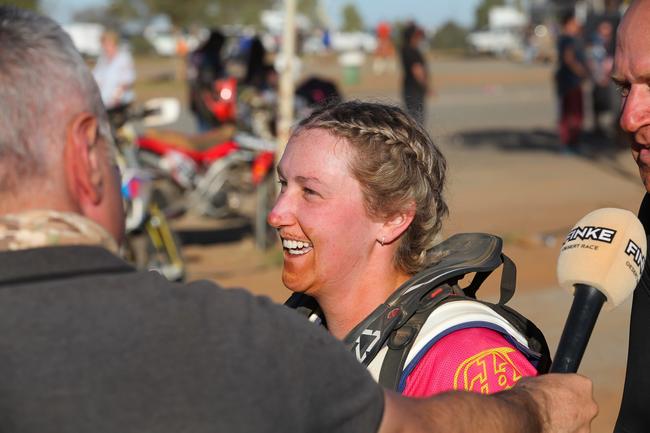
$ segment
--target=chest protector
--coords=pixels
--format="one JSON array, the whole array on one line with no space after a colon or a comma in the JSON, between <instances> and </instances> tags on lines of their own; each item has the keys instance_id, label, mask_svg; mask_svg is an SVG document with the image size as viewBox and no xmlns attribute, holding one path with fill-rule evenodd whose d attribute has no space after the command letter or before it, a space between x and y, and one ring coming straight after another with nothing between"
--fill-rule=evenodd
<instances>
[{"instance_id":1,"label":"chest protector","mask_svg":"<svg viewBox=\"0 0 650 433\"><path fill-rule=\"evenodd\" d=\"M350 331L343 341L345 345L382 385L390 389L402 391L407 377L428 349L441 338L459 329L480 327L492 329L500 333L529 359L540 374L548 372L551 360L548 346L542 333L532 322L505 304L515 295L516 269L514 264L502 251L502 240L496 236L480 233L464 233L454 235L432 249L431 254L437 261L415 275L403 284L382 304ZM326 325L323 314L315 300L307 295L295 293L284 304L308 316L310 321ZM493 303L476 299L476 292L488 276L498 267L502 267L499 302ZM464 288L459 287L462 279L474 273L470 283Z\"/></svg>"}]
</instances>

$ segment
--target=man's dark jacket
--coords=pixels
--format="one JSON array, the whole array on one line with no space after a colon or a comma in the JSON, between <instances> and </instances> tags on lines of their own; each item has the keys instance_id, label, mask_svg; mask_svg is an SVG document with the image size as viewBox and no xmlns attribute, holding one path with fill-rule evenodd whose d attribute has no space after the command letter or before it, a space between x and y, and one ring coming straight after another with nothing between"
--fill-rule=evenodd
<instances>
[{"instance_id":1,"label":"man's dark jacket","mask_svg":"<svg viewBox=\"0 0 650 433\"><path fill-rule=\"evenodd\" d=\"M650 398L648 397L650 389L650 340L648 336L650 332L650 264L646 258L645 266L641 279L634 292L631 316L628 356L625 384L620 412L614 431L618 433L643 433L650 432ZM650 194L646 194L642 203L639 213L639 217L644 227L647 236L650 232ZM650 246L650 237L647 242Z\"/></svg>"},{"instance_id":2,"label":"man's dark jacket","mask_svg":"<svg viewBox=\"0 0 650 433\"><path fill-rule=\"evenodd\" d=\"M0 252L0 432L153 432L248 432L377 431L384 405L381 390L342 346L323 331L306 323L302 317L265 299L253 297L241 290L223 290L206 281L187 285L171 284L155 273L138 272L103 248L74 246L41 248L14 252Z\"/></svg>"}]
</instances>

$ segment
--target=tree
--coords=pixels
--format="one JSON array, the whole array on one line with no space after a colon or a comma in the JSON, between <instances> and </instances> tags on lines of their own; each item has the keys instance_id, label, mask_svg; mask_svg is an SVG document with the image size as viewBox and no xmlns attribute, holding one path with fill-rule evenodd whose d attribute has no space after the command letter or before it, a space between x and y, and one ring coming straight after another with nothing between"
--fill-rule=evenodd
<instances>
[{"instance_id":1,"label":"tree","mask_svg":"<svg viewBox=\"0 0 650 433\"><path fill-rule=\"evenodd\" d=\"M198 24L207 26L228 24L259 25L259 17L262 10L269 8L273 5L273 0L187 0L183 1L173 0L143 0L152 15L161 14L167 15L175 26L182 27L187 27L193 24Z\"/></svg>"},{"instance_id":2,"label":"tree","mask_svg":"<svg viewBox=\"0 0 650 433\"><path fill-rule=\"evenodd\" d=\"M210 18L208 12L215 8L210 6L215 0L188 0L184 1L172 0L145 0L148 9L152 15L162 14L167 15L173 24L180 27L185 27L195 23L199 23L206 24L206 19Z\"/></svg>"},{"instance_id":3,"label":"tree","mask_svg":"<svg viewBox=\"0 0 650 433\"><path fill-rule=\"evenodd\" d=\"M111 0L107 5L97 6L90 6L76 12L73 16L74 21L99 23L112 28L119 29L123 23L133 20L146 19L148 11L146 6L142 1L128 0Z\"/></svg>"},{"instance_id":4,"label":"tree","mask_svg":"<svg viewBox=\"0 0 650 433\"><path fill-rule=\"evenodd\" d=\"M483 29L488 27L489 21L489 12L493 7L498 6L502 6L505 4L504 0L482 0L481 4L480 4L475 11L475 29Z\"/></svg>"},{"instance_id":5,"label":"tree","mask_svg":"<svg viewBox=\"0 0 650 433\"><path fill-rule=\"evenodd\" d=\"M348 32L359 31L363 29L363 22L361 17L356 7L352 4L347 4L343 9L342 13L343 17L343 21L342 30Z\"/></svg>"},{"instance_id":6,"label":"tree","mask_svg":"<svg viewBox=\"0 0 650 433\"><path fill-rule=\"evenodd\" d=\"M214 23L221 25L228 24L259 25L260 14L263 10L271 8L274 4L274 0L212 0L216 5L216 15L212 18Z\"/></svg>"},{"instance_id":7,"label":"tree","mask_svg":"<svg viewBox=\"0 0 650 433\"><path fill-rule=\"evenodd\" d=\"M319 7L319 0L297 0L297 12L305 16L310 20L313 25L321 25L321 19Z\"/></svg>"},{"instance_id":8,"label":"tree","mask_svg":"<svg viewBox=\"0 0 650 433\"><path fill-rule=\"evenodd\" d=\"M468 48L467 39L468 31L464 28L452 21L448 21L436 31L435 35L431 38L431 44L432 48L446 50L460 50Z\"/></svg>"},{"instance_id":9,"label":"tree","mask_svg":"<svg viewBox=\"0 0 650 433\"><path fill-rule=\"evenodd\" d=\"M107 23L107 8L104 6L91 6L79 10L74 13L72 18L76 22L87 22L105 24Z\"/></svg>"},{"instance_id":10,"label":"tree","mask_svg":"<svg viewBox=\"0 0 650 433\"><path fill-rule=\"evenodd\" d=\"M141 1L125 0L111 0L106 9L106 14L116 19L123 21L140 18L145 14L146 6Z\"/></svg>"},{"instance_id":11,"label":"tree","mask_svg":"<svg viewBox=\"0 0 650 433\"><path fill-rule=\"evenodd\" d=\"M0 0L0 5L6 4L19 7L19 8L37 11L37 12L41 10L41 4L40 0Z\"/></svg>"}]
</instances>

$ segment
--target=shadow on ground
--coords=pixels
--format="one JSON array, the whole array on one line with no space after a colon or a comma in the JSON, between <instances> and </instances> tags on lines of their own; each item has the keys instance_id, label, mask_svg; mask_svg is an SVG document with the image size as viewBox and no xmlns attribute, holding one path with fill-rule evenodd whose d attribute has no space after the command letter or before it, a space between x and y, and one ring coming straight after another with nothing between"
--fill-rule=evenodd
<instances>
[{"instance_id":1,"label":"shadow on ground","mask_svg":"<svg viewBox=\"0 0 650 433\"><path fill-rule=\"evenodd\" d=\"M504 151L521 152L542 152L559 153L564 150L555 131L543 129L522 130L518 129L484 129L459 132L452 137L454 145L458 145L469 148L490 147ZM612 155L627 149L626 145L617 144L620 140L601 134L586 132L581 136L580 153L586 156L598 154Z\"/></svg>"},{"instance_id":2,"label":"shadow on ground","mask_svg":"<svg viewBox=\"0 0 650 433\"><path fill-rule=\"evenodd\" d=\"M571 157L580 158L603 170L635 183L638 184L638 173L630 171L620 164L618 157L622 152L628 157L629 147L622 138L614 138L610 136L588 132L583 133L580 144L576 150L570 152L561 144L555 131L542 129L521 130L517 129L485 129L460 132L454 135L451 140L452 145L469 149L492 148L505 152L536 153L547 153L561 155L565 154Z\"/></svg>"},{"instance_id":3,"label":"shadow on ground","mask_svg":"<svg viewBox=\"0 0 650 433\"><path fill-rule=\"evenodd\" d=\"M252 226L248 223L242 223L241 226L218 228L181 228L176 230L183 246L192 245L202 245L221 244L237 242L241 241L245 237L251 235L252 231Z\"/></svg>"}]
</instances>

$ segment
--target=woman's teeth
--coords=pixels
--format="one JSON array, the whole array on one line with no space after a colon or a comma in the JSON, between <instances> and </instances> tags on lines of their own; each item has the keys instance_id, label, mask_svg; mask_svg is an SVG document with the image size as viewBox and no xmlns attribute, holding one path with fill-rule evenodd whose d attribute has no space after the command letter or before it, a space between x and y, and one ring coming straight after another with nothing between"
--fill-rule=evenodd
<instances>
[{"instance_id":1,"label":"woman's teeth","mask_svg":"<svg viewBox=\"0 0 650 433\"><path fill-rule=\"evenodd\" d=\"M282 242L283 248L287 249L290 254L299 255L304 254L310 251L312 246L310 243L306 242L299 241L286 239L283 239Z\"/></svg>"}]
</instances>

